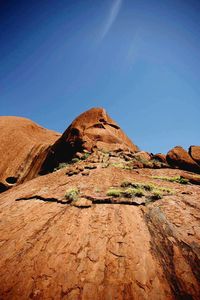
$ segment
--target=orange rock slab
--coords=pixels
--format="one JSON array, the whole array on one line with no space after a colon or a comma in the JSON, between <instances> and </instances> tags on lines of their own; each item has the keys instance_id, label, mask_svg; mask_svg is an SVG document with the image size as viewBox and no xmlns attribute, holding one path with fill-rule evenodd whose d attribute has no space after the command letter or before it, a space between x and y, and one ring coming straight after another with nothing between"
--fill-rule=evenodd
<instances>
[{"instance_id":1,"label":"orange rock slab","mask_svg":"<svg viewBox=\"0 0 200 300\"><path fill-rule=\"evenodd\" d=\"M30 120L24 118L16 117L5 117L1 116L0 119L0 155L1 159L0 168L0 191L3 191L15 185L27 180L31 179L35 177L39 171L42 164L45 159L50 145L51 145L59 138L60 134L50 130L45 129Z\"/></svg>"}]
</instances>

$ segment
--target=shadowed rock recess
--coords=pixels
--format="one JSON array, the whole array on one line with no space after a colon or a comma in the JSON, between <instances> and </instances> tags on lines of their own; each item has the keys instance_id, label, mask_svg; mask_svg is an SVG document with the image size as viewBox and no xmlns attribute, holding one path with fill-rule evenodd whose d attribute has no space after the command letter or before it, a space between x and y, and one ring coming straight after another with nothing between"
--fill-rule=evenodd
<instances>
[{"instance_id":1,"label":"shadowed rock recess","mask_svg":"<svg viewBox=\"0 0 200 300\"><path fill-rule=\"evenodd\" d=\"M0 207L0 299L67 299L71 300L150 299L160 300L177 299L200 299L200 232L199 228L200 212L200 203L199 146L191 146L188 152L180 147L176 147L166 154L153 154L141 151L128 138L119 127L102 108L94 108L79 116L62 135L45 129L26 119L14 117L0 117L1 138L0 145L1 160Z\"/></svg>"}]
</instances>

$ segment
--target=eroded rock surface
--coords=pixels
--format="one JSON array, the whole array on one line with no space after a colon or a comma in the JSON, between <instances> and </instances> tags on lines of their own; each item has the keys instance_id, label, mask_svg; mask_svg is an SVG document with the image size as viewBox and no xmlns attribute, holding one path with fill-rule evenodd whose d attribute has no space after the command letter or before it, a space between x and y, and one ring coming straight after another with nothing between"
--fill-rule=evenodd
<instances>
[{"instance_id":1,"label":"eroded rock surface","mask_svg":"<svg viewBox=\"0 0 200 300\"><path fill-rule=\"evenodd\" d=\"M196 161L200 166L200 146L190 146L189 151L190 156L192 157L194 161Z\"/></svg>"},{"instance_id":2,"label":"eroded rock surface","mask_svg":"<svg viewBox=\"0 0 200 300\"><path fill-rule=\"evenodd\" d=\"M157 154L152 155L152 159L154 159L164 163L167 163L166 156L166 155L161 153L157 153Z\"/></svg>"},{"instance_id":3,"label":"eroded rock surface","mask_svg":"<svg viewBox=\"0 0 200 300\"><path fill-rule=\"evenodd\" d=\"M22 119L5 119L0 121L8 125L7 133L2 136L1 156L6 158L1 167L9 185L14 187L10 190L4 191L0 196L0 300L24 300L31 299L106 300L115 299L119 300L146 299L161 300L200 299L200 232L199 228L200 212L200 176L193 173L198 166L186 151L179 147L174 148L168 155L168 160L173 162L174 169L167 164L164 156L160 155L155 156L143 151L139 152L137 147L130 141L103 109L93 109L78 117L60 138L56 133L45 130L30 121ZM50 170L54 172L34 178L39 170L45 172ZM178 167L192 172L175 169Z\"/></svg>"},{"instance_id":4,"label":"eroded rock surface","mask_svg":"<svg viewBox=\"0 0 200 300\"><path fill-rule=\"evenodd\" d=\"M44 160L45 160L48 150L49 146L53 144L59 137L60 135L53 131L45 129L30 120L24 118L16 117L0 117L0 129L1 133L0 138L0 154L1 158L0 169L0 193L11 187L24 181L34 178L39 171Z\"/></svg>"},{"instance_id":5,"label":"eroded rock surface","mask_svg":"<svg viewBox=\"0 0 200 300\"><path fill-rule=\"evenodd\" d=\"M192 158L186 150L184 150L181 146L177 146L168 152L166 157L167 161L171 166L180 168L181 169L190 171L198 173L200 173L200 167Z\"/></svg>"},{"instance_id":6,"label":"eroded rock surface","mask_svg":"<svg viewBox=\"0 0 200 300\"><path fill-rule=\"evenodd\" d=\"M41 170L41 174L51 171L61 162L66 161L71 159L76 152L80 152L84 150L92 151L95 149L100 149L105 151L120 150L128 150L133 152L138 151L138 147L134 145L121 129L109 116L103 108L93 108L85 112L75 119L72 123L67 129L56 143L52 146L48 156Z\"/></svg>"},{"instance_id":7,"label":"eroded rock surface","mask_svg":"<svg viewBox=\"0 0 200 300\"><path fill-rule=\"evenodd\" d=\"M200 193L199 185L183 184L166 179L186 175L191 173L173 169L131 169L123 168L121 157L120 164L112 164L112 158L117 160L117 155L114 151L109 161L107 153L97 152L95 157L94 153L84 161L80 160L53 173L31 180L0 195L0 233L1 239L0 246L0 266L2 271L0 275L0 299L82 299L86 300L91 299L160 299L199 299L200 295L199 281L200 235L199 227L200 209L199 201ZM120 197L107 196L107 191L111 188L118 189L129 184L138 183L142 186L159 189L167 192L161 199L145 202L145 195L141 197L126 198L126 203L120 201ZM66 201L66 192L77 188L80 196L76 201ZM88 172L87 176L83 175L84 170ZM128 163L124 158L124 164Z\"/></svg>"}]
</instances>

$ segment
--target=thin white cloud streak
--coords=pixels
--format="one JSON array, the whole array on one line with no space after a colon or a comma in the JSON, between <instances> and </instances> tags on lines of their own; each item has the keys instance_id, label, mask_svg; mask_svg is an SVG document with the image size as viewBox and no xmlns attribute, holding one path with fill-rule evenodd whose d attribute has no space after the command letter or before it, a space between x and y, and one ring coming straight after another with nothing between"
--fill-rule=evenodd
<instances>
[{"instance_id":1,"label":"thin white cloud streak","mask_svg":"<svg viewBox=\"0 0 200 300\"><path fill-rule=\"evenodd\" d=\"M128 51L126 59L126 63L128 64L129 68L132 68L136 61L137 61L139 54L140 51L139 50L141 47L142 38L142 34L141 30L137 29L135 32L134 36L132 38Z\"/></svg>"},{"instance_id":2,"label":"thin white cloud streak","mask_svg":"<svg viewBox=\"0 0 200 300\"><path fill-rule=\"evenodd\" d=\"M105 24L102 32L100 37L100 41L102 41L108 33L114 22L117 17L120 10L121 5L123 0L116 0L114 1L112 6L108 17Z\"/></svg>"}]
</instances>

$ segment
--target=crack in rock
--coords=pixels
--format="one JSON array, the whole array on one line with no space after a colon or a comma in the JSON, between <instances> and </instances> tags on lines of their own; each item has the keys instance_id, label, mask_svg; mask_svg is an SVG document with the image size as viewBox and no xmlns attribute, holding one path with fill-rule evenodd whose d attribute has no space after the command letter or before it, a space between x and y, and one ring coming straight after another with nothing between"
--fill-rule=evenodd
<instances>
[{"instance_id":1,"label":"crack in rock","mask_svg":"<svg viewBox=\"0 0 200 300\"><path fill-rule=\"evenodd\" d=\"M145 201L139 201L132 199L128 200L124 198L119 198L103 197L99 197L89 196L85 195L84 198L92 201L92 204L114 204L138 206L145 206ZM32 195L34 196L17 198L15 201L37 200L40 200L46 202L53 202L61 204L71 204L72 201L65 199L60 199L52 197L45 197L38 195ZM91 206L78 206L78 205L75 207L80 208L87 208Z\"/></svg>"},{"instance_id":2,"label":"crack in rock","mask_svg":"<svg viewBox=\"0 0 200 300\"><path fill-rule=\"evenodd\" d=\"M35 196L25 197L18 198L14 201L20 201L25 200L23 201L30 200L40 200L46 202L54 202L62 204L66 204L70 202L66 199L59 199L52 197L48 198L47 196L47 198L37 195L33 195Z\"/></svg>"}]
</instances>

